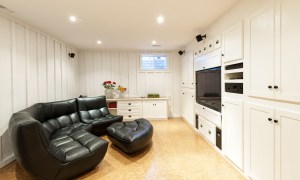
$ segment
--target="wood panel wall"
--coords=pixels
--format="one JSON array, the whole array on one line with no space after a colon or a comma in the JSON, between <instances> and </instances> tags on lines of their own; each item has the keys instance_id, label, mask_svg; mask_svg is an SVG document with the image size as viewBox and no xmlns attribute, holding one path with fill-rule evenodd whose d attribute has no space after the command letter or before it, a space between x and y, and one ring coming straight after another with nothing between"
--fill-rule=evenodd
<instances>
[{"instance_id":1,"label":"wood panel wall","mask_svg":"<svg viewBox=\"0 0 300 180\"><path fill-rule=\"evenodd\" d=\"M0 13L0 80L1 84L0 93L0 167L2 166L13 157L10 145L8 133L7 129L9 120L12 114L33 104L39 102L45 102L62 100L78 96L78 55L77 50L54 38L7 16L4 14ZM71 60L68 56L69 51L77 54L77 58Z\"/></svg>"},{"instance_id":2,"label":"wood panel wall","mask_svg":"<svg viewBox=\"0 0 300 180\"><path fill-rule=\"evenodd\" d=\"M159 93L161 97L164 96L171 97L171 101L169 101L169 117L180 117L180 57L177 52L130 51L97 50L93 51L87 50L79 51L79 89L81 94L89 96L98 96L104 94L104 89L101 84L106 80L112 80L128 88L128 96L133 97L138 97L145 96L149 93ZM168 54L169 64L169 71L163 72L145 72L139 71L139 62L141 53L164 53Z\"/></svg>"}]
</instances>

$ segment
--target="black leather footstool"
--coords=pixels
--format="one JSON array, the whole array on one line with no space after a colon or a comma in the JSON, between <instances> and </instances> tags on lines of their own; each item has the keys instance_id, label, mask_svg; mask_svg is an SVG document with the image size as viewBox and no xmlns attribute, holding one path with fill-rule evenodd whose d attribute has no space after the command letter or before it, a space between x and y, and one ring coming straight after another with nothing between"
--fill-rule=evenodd
<instances>
[{"instance_id":1,"label":"black leather footstool","mask_svg":"<svg viewBox=\"0 0 300 180\"><path fill-rule=\"evenodd\" d=\"M153 127L149 121L143 118L132 121L118 122L114 123L107 128L107 134L110 141L115 145L127 153L134 153L142 149L147 146L147 145L151 140L153 133Z\"/></svg>"}]
</instances>

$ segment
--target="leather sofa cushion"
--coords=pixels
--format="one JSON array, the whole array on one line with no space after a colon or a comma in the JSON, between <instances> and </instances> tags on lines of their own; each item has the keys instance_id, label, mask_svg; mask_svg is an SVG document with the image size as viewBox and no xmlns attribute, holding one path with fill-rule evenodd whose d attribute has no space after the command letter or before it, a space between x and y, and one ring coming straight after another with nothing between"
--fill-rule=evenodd
<instances>
[{"instance_id":1,"label":"leather sofa cushion","mask_svg":"<svg viewBox=\"0 0 300 180\"><path fill-rule=\"evenodd\" d=\"M52 143L62 151L65 156L65 162L69 162L83 157L95 152L97 149L103 146L104 147L108 145L108 142L97 137L86 131L82 130L80 131L75 131L75 132L68 135L61 135L51 140L51 144Z\"/></svg>"},{"instance_id":2,"label":"leather sofa cushion","mask_svg":"<svg viewBox=\"0 0 300 180\"><path fill-rule=\"evenodd\" d=\"M107 128L107 131L108 137L112 142L114 144L120 148L124 151L128 153L133 153L138 151L142 149L150 142L153 135L153 127L150 122L145 119L141 118L133 121L119 122L114 123Z\"/></svg>"}]
</instances>

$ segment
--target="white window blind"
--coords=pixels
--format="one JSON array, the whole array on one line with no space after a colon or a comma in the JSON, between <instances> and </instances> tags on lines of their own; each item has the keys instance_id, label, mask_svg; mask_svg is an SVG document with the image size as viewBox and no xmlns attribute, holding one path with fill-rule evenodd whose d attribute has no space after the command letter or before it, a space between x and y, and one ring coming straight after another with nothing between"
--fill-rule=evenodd
<instances>
[{"instance_id":1,"label":"white window blind","mask_svg":"<svg viewBox=\"0 0 300 180\"><path fill-rule=\"evenodd\" d=\"M164 71L168 70L168 56L166 55L157 55L153 54L151 55L143 54L142 56L141 54L140 65L140 70L145 71Z\"/></svg>"}]
</instances>

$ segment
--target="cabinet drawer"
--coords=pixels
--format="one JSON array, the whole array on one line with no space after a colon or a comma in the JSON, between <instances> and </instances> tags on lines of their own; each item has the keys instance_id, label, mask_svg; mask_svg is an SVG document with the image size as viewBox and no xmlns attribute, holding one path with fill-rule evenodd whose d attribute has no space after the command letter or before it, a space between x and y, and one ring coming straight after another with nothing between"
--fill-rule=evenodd
<instances>
[{"instance_id":1,"label":"cabinet drawer","mask_svg":"<svg viewBox=\"0 0 300 180\"><path fill-rule=\"evenodd\" d=\"M205 128L206 127L205 122L206 122L205 118L201 117L203 116L198 115L199 121L199 126L198 124L199 130L199 132L203 135L205 136L206 131Z\"/></svg>"},{"instance_id":2,"label":"cabinet drawer","mask_svg":"<svg viewBox=\"0 0 300 180\"><path fill-rule=\"evenodd\" d=\"M126 120L134 120L142 117L142 115L140 114L126 114L128 115L123 115L123 119Z\"/></svg>"},{"instance_id":3,"label":"cabinet drawer","mask_svg":"<svg viewBox=\"0 0 300 180\"><path fill-rule=\"evenodd\" d=\"M141 111L142 110L142 106L119 106L117 109L121 111L128 111L133 110L131 111L137 110Z\"/></svg>"},{"instance_id":4,"label":"cabinet drawer","mask_svg":"<svg viewBox=\"0 0 300 180\"><path fill-rule=\"evenodd\" d=\"M208 52L212 52L214 49L214 40L213 39L211 40L207 43Z\"/></svg>"},{"instance_id":5,"label":"cabinet drawer","mask_svg":"<svg viewBox=\"0 0 300 180\"><path fill-rule=\"evenodd\" d=\"M214 48L215 50L221 48L221 35L219 35L215 37L214 40Z\"/></svg>"},{"instance_id":6,"label":"cabinet drawer","mask_svg":"<svg viewBox=\"0 0 300 180\"><path fill-rule=\"evenodd\" d=\"M118 102L118 108L121 107L119 108L126 107L141 107L142 106L142 102L140 101L121 101L123 102Z\"/></svg>"},{"instance_id":7,"label":"cabinet drawer","mask_svg":"<svg viewBox=\"0 0 300 180\"><path fill-rule=\"evenodd\" d=\"M215 145L216 143L216 126L213 124L207 121L206 124L206 134L205 134L207 139L213 144Z\"/></svg>"},{"instance_id":8,"label":"cabinet drawer","mask_svg":"<svg viewBox=\"0 0 300 180\"><path fill-rule=\"evenodd\" d=\"M221 128L222 125L221 120L221 114L204 106L197 104L195 106L196 111L203 117L208 121L209 121L217 126Z\"/></svg>"},{"instance_id":9,"label":"cabinet drawer","mask_svg":"<svg viewBox=\"0 0 300 180\"><path fill-rule=\"evenodd\" d=\"M118 109L118 114L133 113L141 113L142 112L141 109L133 109L130 108L126 109Z\"/></svg>"}]
</instances>

